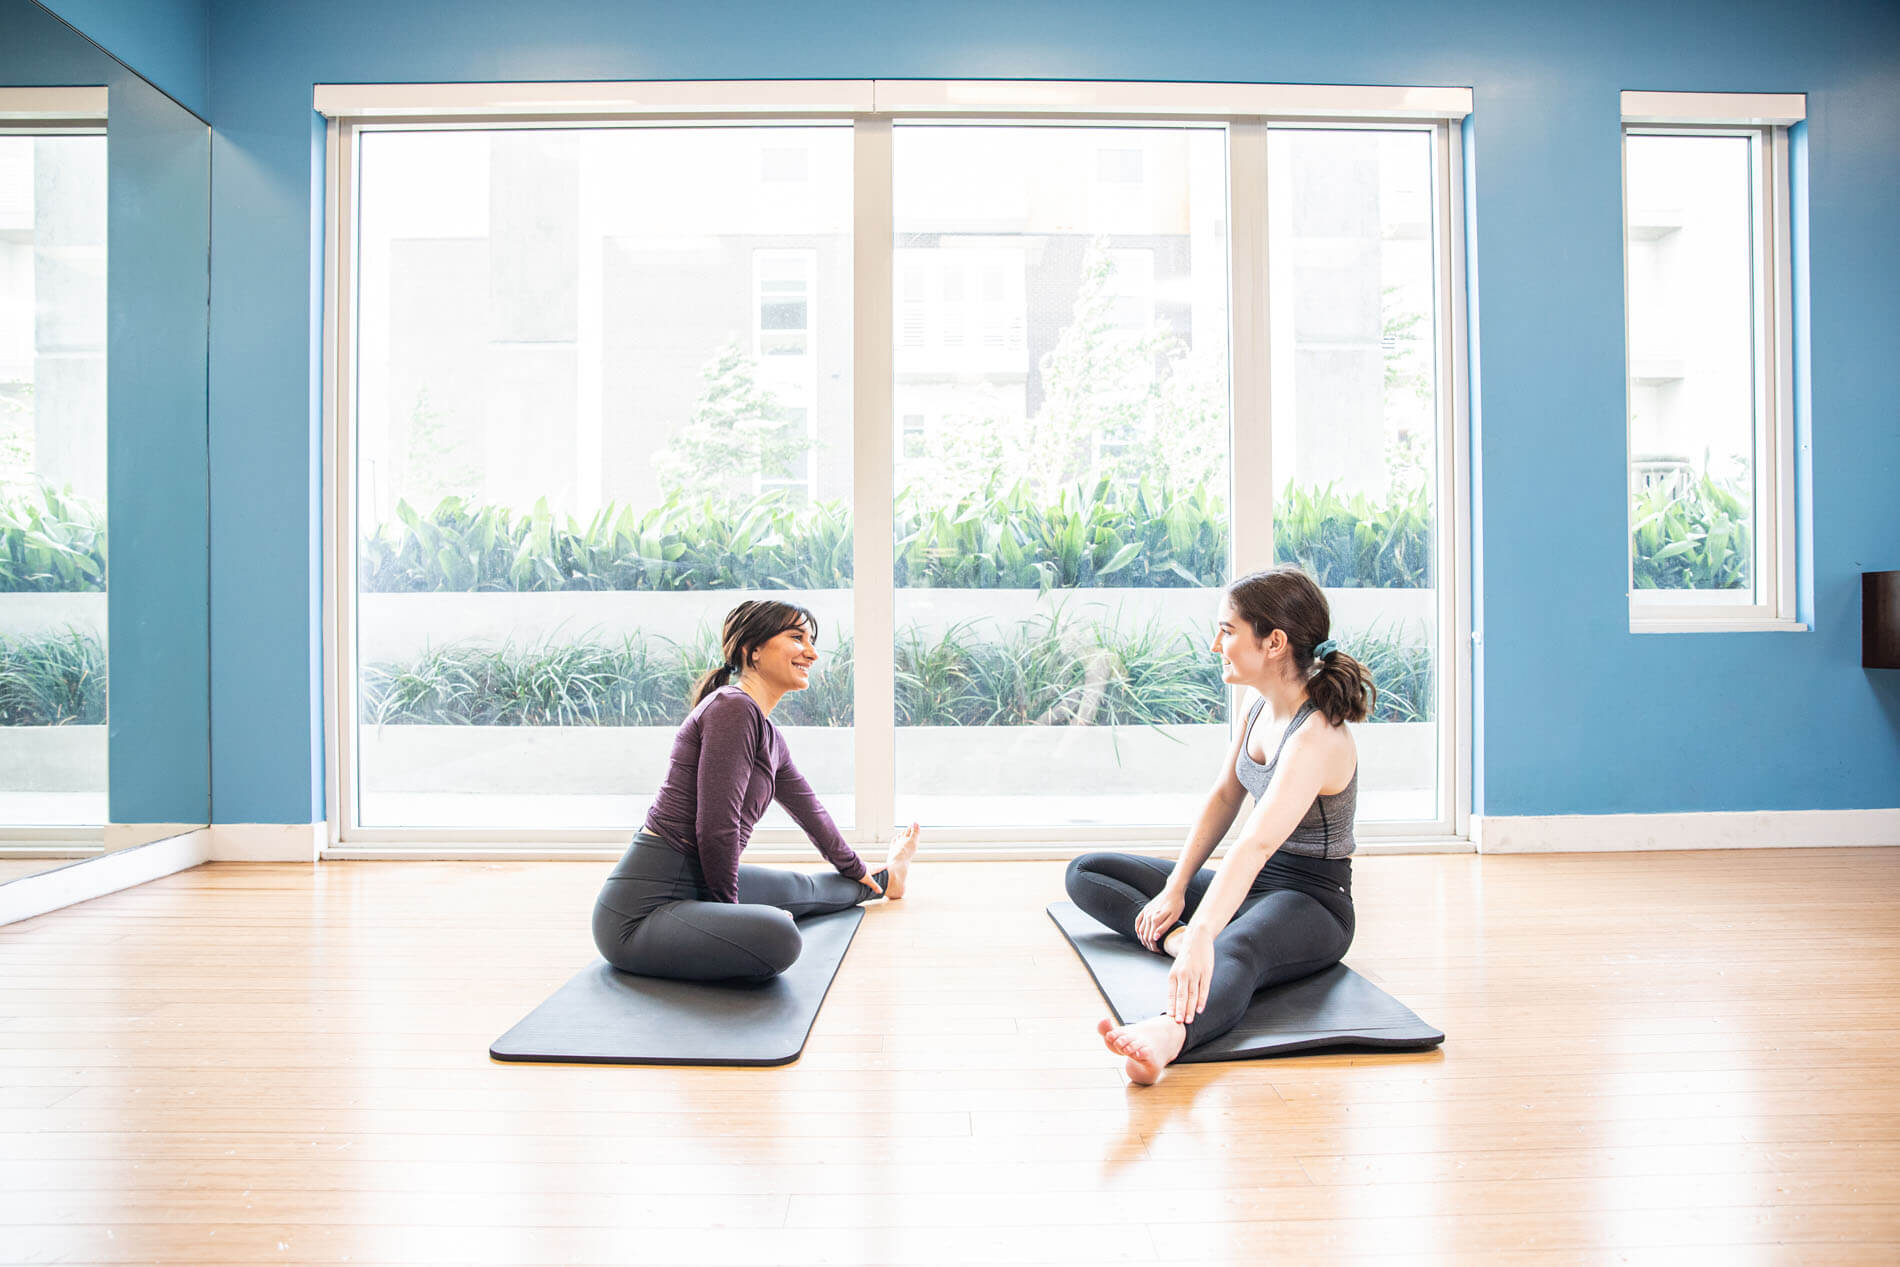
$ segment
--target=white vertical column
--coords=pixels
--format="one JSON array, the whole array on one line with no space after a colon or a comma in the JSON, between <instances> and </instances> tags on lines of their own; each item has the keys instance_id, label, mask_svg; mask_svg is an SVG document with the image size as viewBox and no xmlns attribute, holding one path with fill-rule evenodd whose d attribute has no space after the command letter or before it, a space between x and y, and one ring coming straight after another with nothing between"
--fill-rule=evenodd
<instances>
[{"instance_id":1,"label":"white vertical column","mask_svg":"<svg viewBox=\"0 0 1900 1267\"><path fill-rule=\"evenodd\" d=\"M1230 515L1236 576L1271 565L1273 558L1273 492L1267 225L1268 128L1263 120L1237 120L1228 127L1228 168L1232 334L1230 365L1232 398Z\"/></svg>"},{"instance_id":2,"label":"white vertical column","mask_svg":"<svg viewBox=\"0 0 1900 1267\"><path fill-rule=\"evenodd\" d=\"M355 651L357 580L355 572L359 489L355 464L355 422L354 359L356 328L356 193L359 173L356 129L334 118L326 122L326 175L323 351L325 362L322 414L326 432L322 447L324 548L321 552L325 641L322 658L325 695L325 805L328 846L339 843L359 817L355 778L357 756Z\"/></svg>"},{"instance_id":3,"label":"white vertical column","mask_svg":"<svg viewBox=\"0 0 1900 1267\"><path fill-rule=\"evenodd\" d=\"M853 836L861 840L886 840L892 835L894 776L894 650L893 329L892 124L888 117L859 117L854 126L853 354L854 674L856 827Z\"/></svg>"},{"instance_id":4,"label":"white vertical column","mask_svg":"<svg viewBox=\"0 0 1900 1267\"><path fill-rule=\"evenodd\" d=\"M1471 822L1473 742L1473 582L1466 543L1471 541L1472 472L1470 447L1465 238L1464 175L1460 124L1454 122L1437 124L1433 132L1435 199L1434 319L1436 324L1438 433L1435 578L1439 594L1439 636L1434 641L1434 675L1444 685L1439 692L1438 818L1443 833L1454 837L1468 834Z\"/></svg>"}]
</instances>

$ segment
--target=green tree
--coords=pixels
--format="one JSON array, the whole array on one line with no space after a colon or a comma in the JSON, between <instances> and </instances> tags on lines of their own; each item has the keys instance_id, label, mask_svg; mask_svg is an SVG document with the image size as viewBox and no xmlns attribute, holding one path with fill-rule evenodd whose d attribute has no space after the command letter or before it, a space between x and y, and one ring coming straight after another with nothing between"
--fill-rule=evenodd
<instances>
[{"instance_id":1,"label":"green tree","mask_svg":"<svg viewBox=\"0 0 1900 1267\"><path fill-rule=\"evenodd\" d=\"M1115 264L1104 239L1097 238L1086 251L1071 320L1041 362L1044 404L1027 430L1021 466L1014 474L1047 487L1106 476L1120 483L1134 483L1145 477L1162 487L1185 491L1220 482L1225 470L1224 367L1220 355L1193 351L1161 320L1144 330L1128 330L1116 324L1112 286Z\"/></svg>"},{"instance_id":2,"label":"green tree","mask_svg":"<svg viewBox=\"0 0 1900 1267\"><path fill-rule=\"evenodd\" d=\"M1185 492L1224 483L1226 465L1224 352L1193 351L1161 321L1144 330L1126 330L1114 320L1114 259L1100 237L1086 248L1070 321L1041 361L1042 407L1029 419L1010 419L1001 409L944 421L925 453L903 463L899 482L925 505L945 505L987 488L1024 486L1039 495L1104 477L1131 486L1145 477L1155 485Z\"/></svg>"},{"instance_id":3,"label":"green tree","mask_svg":"<svg viewBox=\"0 0 1900 1267\"><path fill-rule=\"evenodd\" d=\"M406 448L407 463L402 497L419 505L433 505L447 497L475 498L480 495L482 483L480 466L463 429L457 425L460 420L446 416L435 405L426 386L418 389L411 408Z\"/></svg>"},{"instance_id":4,"label":"green tree","mask_svg":"<svg viewBox=\"0 0 1900 1267\"><path fill-rule=\"evenodd\" d=\"M811 449L810 441L804 430L791 424L784 409L770 391L758 382L756 362L734 341L723 346L701 371L703 387L687 424L672 435L655 463L663 489L685 500L709 499L730 505L754 497L756 480L794 470Z\"/></svg>"}]
</instances>

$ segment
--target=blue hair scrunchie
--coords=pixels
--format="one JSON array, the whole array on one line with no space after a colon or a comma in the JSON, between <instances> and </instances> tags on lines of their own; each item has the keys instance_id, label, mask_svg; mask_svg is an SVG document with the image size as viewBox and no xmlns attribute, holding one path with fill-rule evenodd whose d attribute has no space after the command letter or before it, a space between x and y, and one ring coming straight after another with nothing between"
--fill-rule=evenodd
<instances>
[{"instance_id":1,"label":"blue hair scrunchie","mask_svg":"<svg viewBox=\"0 0 1900 1267\"><path fill-rule=\"evenodd\" d=\"M1313 659L1323 659L1332 653L1338 650L1338 643L1329 637L1314 648Z\"/></svg>"}]
</instances>

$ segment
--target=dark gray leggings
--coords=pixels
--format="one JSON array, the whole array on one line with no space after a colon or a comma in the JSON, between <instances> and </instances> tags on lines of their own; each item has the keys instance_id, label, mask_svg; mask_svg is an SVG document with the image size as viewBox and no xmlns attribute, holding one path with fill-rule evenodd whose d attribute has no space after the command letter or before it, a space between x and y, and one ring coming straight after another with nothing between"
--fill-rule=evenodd
<instances>
[{"instance_id":1,"label":"dark gray leggings","mask_svg":"<svg viewBox=\"0 0 1900 1267\"><path fill-rule=\"evenodd\" d=\"M1207 1007L1187 1028L1185 1051L1219 1036L1239 1022L1256 990L1319 972L1339 961L1350 945L1354 932L1349 859L1323 860L1274 855L1266 865L1231 920L1214 941L1215 960ZM1163 889L1174 867L1169 861L1137 855L1095 852L1072 861L1066 876L1067 893L1079 908L1120 935L1135 941L1135 920L1142 908ZM1181 920L1192 918L1217 873L1205 867L1190 881Z\"/></svg>"},{"instance_id":2,"label":"dark gray leggings","mask_svg":"<svg viewBox=\"0 0 1900 1267\"><path fill-rule=\"evenodd\" d=\"M684 980L766 980L788 969L799 957L802 941L795 918L843 910L877 896L867 885L834 872L814 873L747 865L738 867L738 904L714 901L703 883L695 860L642 831L606 882L593 913L593 934L599 952L613 967L630 973ZM874 873L883 884L888 873Z\"/></svg>"}]
</instances>

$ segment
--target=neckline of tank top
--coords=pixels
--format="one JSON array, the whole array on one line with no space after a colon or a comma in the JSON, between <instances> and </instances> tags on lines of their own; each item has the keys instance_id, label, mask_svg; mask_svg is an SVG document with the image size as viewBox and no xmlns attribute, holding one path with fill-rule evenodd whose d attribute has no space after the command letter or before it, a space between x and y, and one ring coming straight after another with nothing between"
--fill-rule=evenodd
<instances>
[{"instance_id":1,"label":"neckline of tank top","mask_svg":"<svg viewBox=\"0 0 1900 1267\"><path fill-rule=\"evenodd\" d=\"M1263 698L1258 700L1250 711L1247 723L1247 733L1241 747L1240 756L1257 769L1271 769L1275 764L1293 730L1304 721L1305 717L1317 709L1310 699L1303 702L1281 734L1280 741L1271 761L1267 762L1258 761L1251 757L1250 743L1254 729L1265 702Z\"/></svg>"},{"instance_id":2,"label":"neckline of tank top","mask_svg":"<svg viewBox=\"0 0 1900 1267\"><path fill-rule=\"evenodd\" d=\"M1270 770L1277 764L1277 760L1291 731L1304 720L1303 715L1318 710L1310 699L1304 702L1283 732L1280 747L1274 755L1273 763L1258 762L1252 758L1247 741L1242 743L1240 757L1256 770ZM1356 785L1358 770L1356 755L1354 769L1345 787L1334 793L1320 792L1319 796L1330 798L1341 796ZM1251 739L1251 733L1259 712L1264 706L1264 699L1257 701L1250 713L1247 739Z\"/></svg>"}]
</instances>

